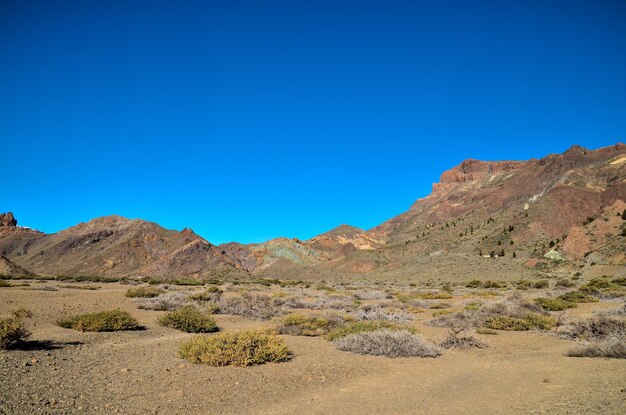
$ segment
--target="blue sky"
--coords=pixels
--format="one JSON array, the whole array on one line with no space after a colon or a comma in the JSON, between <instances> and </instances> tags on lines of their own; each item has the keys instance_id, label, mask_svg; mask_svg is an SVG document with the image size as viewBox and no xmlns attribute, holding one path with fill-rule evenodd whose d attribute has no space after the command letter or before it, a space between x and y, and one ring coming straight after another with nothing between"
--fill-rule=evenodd
<instances>
[{"instance_id":1,"label":"blue sky","mask_svg":"<svg viewBox=\"0 0 626 415\"><path fill-rule=\"evenodd\" d=\"M378 1L247 2L233 1L171 2L149 1L4 1L0 1L0 139L2 145L0 211L13 211L21 224L51 233L97 216L112 214L147 219L176 230L188 226L212 242L252 242L282 236L306 239L345 222L368 229L407 209L415 200L428 194L442 172L467 158L491 160L531 158L565 150L573 144L594 148L626 141L626 2L620 1L418 2Z\"/></svg>"}]
</instances>

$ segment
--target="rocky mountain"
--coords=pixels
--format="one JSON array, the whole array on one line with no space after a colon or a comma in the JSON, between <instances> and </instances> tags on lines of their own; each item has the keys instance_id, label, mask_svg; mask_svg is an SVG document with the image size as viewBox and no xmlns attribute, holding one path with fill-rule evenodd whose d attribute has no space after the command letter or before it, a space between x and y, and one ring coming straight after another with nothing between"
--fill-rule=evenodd
<instances>
[{"instance_id":1,"label":"rocky mountain","mask_svg":"<svg viewBox=\"0 0 626 415\"><path fill-rule=\"evenodd\" d=\"M179 232L165 229L154 223L136 219L131 220L117 216L107 216L74 226L55 234L44 234L33 230L15 227L0 228L0 253L12 259L16 264L39 274L52 275L98 275L121 276L201 277L243 272L236 264L216 247L188 229Z\"/></svg>"},{"instance_id":2,"label":"rocky mountain","mask_svg":"<svg viewBox=\"0 0 626 415\"><path fill-rule=\"evenodd\" d=\"M506 161L486 162L470 159L443 173L430 195L415 202L408 211L368 231L344 224L309 240L278 238L259 244L244 245L235 242L215 246L186 228L181 232L165 229L154 223L112 216L96 219L50 235L20 227L11 213L0 215L0 252L17 266L42 274L187 277L234 276L252 275L260 277L309 279L366 277L411 279L417 275L438 278L444 275L454 278L486 277L497 278L504 273L514 273L520 277L542 273L568 273L581 270L590 274L606 272L626 272L626 145L619 144L595 150L574 146L564 153L526 161Z\"/></svg>"}]
</instances>

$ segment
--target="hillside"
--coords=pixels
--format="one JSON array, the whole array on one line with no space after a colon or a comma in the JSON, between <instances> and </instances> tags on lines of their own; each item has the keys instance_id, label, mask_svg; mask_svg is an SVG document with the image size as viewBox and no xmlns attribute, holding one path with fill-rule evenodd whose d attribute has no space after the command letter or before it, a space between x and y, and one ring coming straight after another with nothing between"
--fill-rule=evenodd
<instances>
[{"instance_id":1,"label":"hillside","mask_svg":"<svg viewBox=\"0 0 626 415\"><path fill-rule=\"evenodd\" d=\"M113 216L98 218L50 235L19 226L11 213L0 216L0 253L17 266L41 274L185 277L199 278L255 275L259 277L309 279L368 277L385 279L503 277L566 273L579 270L593 275L604 272L623 272L626 261L626 239L623 235L626 223L622 217L626 207L626 145L618 144L596 150L573 146L564 153L526 161L507 161L487 162L470 159L443 173L430 195L415 202L408 211L368 231L347 225L342 225L309 240L278 238L259 244L246 245L235 242L215 246L188 229L181 231L167 230L152 222Z\"/></svg>"}]
</instances>

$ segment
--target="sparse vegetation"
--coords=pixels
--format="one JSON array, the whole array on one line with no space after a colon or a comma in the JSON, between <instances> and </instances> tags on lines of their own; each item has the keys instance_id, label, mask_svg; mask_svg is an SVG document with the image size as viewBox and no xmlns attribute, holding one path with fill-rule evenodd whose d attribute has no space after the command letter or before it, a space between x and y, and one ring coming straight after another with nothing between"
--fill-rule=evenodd
<instances>
[{"instance_id":1,"label":"sparse vegetation","mask_svg":"<svg viewBox=\"0 0 626 415\"><path fill-rule=\"evenodd\" d=\"M135 318L126 311L116 309L112 310L85 314L70 317L58 320L56 324L61 327L80 331L103 332L133 330L139 330L143 328Z\"/></svg>"},{"instance_id":2,"label":"sparse vegetation","mask_svg":"<svg viewBox=\"0 0 626 415\"><path fill-rule=\"evenodd\" d=\"M205 364L213 366L238 366L242 367L272 362L281 362L287 360L290 354L289 350L283 340L275 336L255 331L247 331L243 332L218 334L214 336L200 335L181 343L179 350L179 356L191 362Z\"/></svg>"},{"instance_id":3,"label":"sparse vegetation","mask_svg":"<svg viewBox=\"0 0 626 415\"><path fill-rule=\"evenodd\" d=\"M161 325L189 333L208 333L218 331L218 327L214 318L207 313L197 309L196 307L190 306L186 306L176 310L168 312L157 320Z\"/></svg>"},{"instance_id":4,"label":"sparse vegetation","mask_svg":"<svg viewBox=\"0 0 626 415\"><path fill-rule=\"evenodd\" d=\"M577 307L577 304L574 302L567 301L561 298L548 298L544 297L535 299L535 303L547 311L562 311L571 308Z\"/></svg>"},{"instance_id":5,"label":"sparse vegetation","mask_svg":"<svg viewBox=\"0 0 626 415\"><path fill-rule=\"evenodd\" d=\"M223 314L228 314L244 316L254 319L267 320L284 314L282 308L276 305L275 301L280 299L258 294L245 293L241 296L226 297L222 296L218 304L218 313Z\"/></svg>"},{"instance_id":6,"label":"sparse vegetation","mask_svg":"<svg viewBox=\"0 0 626 415\"><path fill-rule=\"evenodd\" d=\"M360 354L365 354L392 357L438 357L441 353L441 349L437 346L426 341L418 334L411 333L407 330L394 330L383 329L375 331L353 334L334 340L334 344L339 350L352 352Z\"/></svg>"}]
</instances>

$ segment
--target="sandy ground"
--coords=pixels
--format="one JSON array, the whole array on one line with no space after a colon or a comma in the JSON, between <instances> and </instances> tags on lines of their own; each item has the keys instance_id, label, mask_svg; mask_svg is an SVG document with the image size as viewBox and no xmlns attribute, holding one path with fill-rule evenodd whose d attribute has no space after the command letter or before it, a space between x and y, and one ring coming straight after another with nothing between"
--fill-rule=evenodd
<instances>
[{"instance_id":1,"label":"sandy ground","mask_svg":"<svg viewBox=\"0 0 626 415\"><path fill-rule=\"evenodd\" d=\"M106 283L98 292L61 288L57 291L32 291L16 288L0 288L0 315L22 305L29 308L36 314L30 324L34 340L54 342L50 344L33 342L28 350L0 351L0 414L39 414L108 413L145 414L495 414L626 414L626 361L614 359L570 358L563 355L574 343L548 334L502 332L496 336L479 336L491 346L482 350L448 350L439 358L391 358L358 355L336 350L331 343L321 338L283 337L294 354L290 362L245 368L217 368L191 364L176 356L178 344L192 335L161 327L154 321L162 312L140 310L132 300L124 297L127 286ZM146 331L114 333L82 333L57 327L51 323L65 314L116 308L126 309L148 327ZM265 327L270 324L238 317L217 315L216 320L223 331ZM429 312L419 315L417 325L424 335L434 340L443 338L445 330L423 325L431 317ZM583 304L572 312L578 317L590 315L594 309L618 307L616 303ZM59 286L53 282L31 286Z\"/></svg>"}]
</instances>

